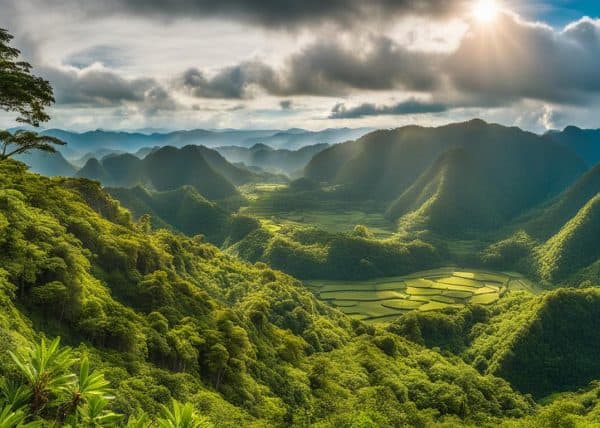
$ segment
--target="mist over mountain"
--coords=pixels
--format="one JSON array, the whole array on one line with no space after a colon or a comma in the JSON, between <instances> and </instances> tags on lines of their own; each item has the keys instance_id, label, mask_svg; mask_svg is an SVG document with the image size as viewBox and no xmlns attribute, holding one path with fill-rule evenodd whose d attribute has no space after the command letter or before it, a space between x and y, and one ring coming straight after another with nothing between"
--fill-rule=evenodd
<instances>
[{"instance_id":1,"label":"mist over mountain","mask_svg":"<svg viewBox=\"0 0 600 428\"><path fill-rule=\"evenodd\" d=\"M327 129L320 131L311 131L299 129L283 130L206 130L200 129L175 131L164 133L152 133L128 132L97 130L80 133L57 129L44 130L41 134L57 137L68 143L61 149L61 154L70 159L78 159L89 153L94 153L104 149L115 152L122 151L133 153L145 147L164 146L182 147L188 145L203 145L208 147L231 146L251 147L258 143L266 144L274 148L296 150L306 145L325 144L333 144L356 138L372 130L365 128L355 129L341 128L339 129Z\"/></svg>"}]
</instances>

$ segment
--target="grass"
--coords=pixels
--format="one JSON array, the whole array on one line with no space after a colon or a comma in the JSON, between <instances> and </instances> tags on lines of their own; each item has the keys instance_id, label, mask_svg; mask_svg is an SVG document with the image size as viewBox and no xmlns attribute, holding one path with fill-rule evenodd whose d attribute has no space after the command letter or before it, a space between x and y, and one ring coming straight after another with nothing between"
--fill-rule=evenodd
<instances>
[{"instance_id":1,"label":"grass","mask_svg":"<svg viewBox=\"0 0 600 428\"><path fill-rule=\"evenodd\" d=\"M293 225L310 226L333 233L350 232L358 224L365 225L374 236L381 239L391 237L396 231L396 226L391 222L379 211L365 211L363 207L355 204L347 203L342 206L338 203L323 201L318 209L308 209L284 211L273 209L267 205L259 203L273 193L286 188L285 184L258 183L237 187L251 204L239 210L241 214L250 215L259 219L264 227L273 232L278 232L283 226Z\"/></svg>"},{"instance_id":2,"label":"grass","mask_svg":"<svg viewBox=\"0 0 600 428\"><path fill-rule=\"evenodd\" d=\"M363 281L310 281L305 284L318 297L356 319L360 319L368 323L387 323L410 310L429 311L438 310L450 307L461 307L466 304L490 305L496 302L509 290L525 290L535 294L538 290L537 286L519 274L511 272L496 272L476 270L459 270L450 267L430 270L399 277L380 278Z\"/></svg>"}]
</instances>

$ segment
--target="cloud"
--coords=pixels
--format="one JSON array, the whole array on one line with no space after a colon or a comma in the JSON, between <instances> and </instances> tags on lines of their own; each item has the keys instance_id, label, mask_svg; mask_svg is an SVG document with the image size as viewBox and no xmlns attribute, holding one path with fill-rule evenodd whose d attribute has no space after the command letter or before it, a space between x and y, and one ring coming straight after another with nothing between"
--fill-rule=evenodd
<instances>
[{"instance_id":1,"label":"cloud","mask_svg":"<svg viewBox=\"0 0 600 428\"><path fill-rule=\"evenodd\" d=\"M382 90L403 88L417 91L434 90L439 82L436 66L440 59L439 54L416 52L403 48L387 37L372 37L367 40L352 46L347 46L331 41L313 43L288 58L282 68L278 70L258 60L244 62L234 66L226 67L209 77L205 72L195 68L189 69L176 80L176 85L194 96L201 98L250 98L259 90L278 96L303 95L316 95L327 96L342 95L355 90Z\"/></svg>"},{"instance_id":2,"label":"cloud","mask_svg":"<svg viewBox=\"0 0 600 428\"><path fill-rule=\"evenodd\" d=\"M279 104L281 109L284 110L288 110L292 109L293 105L293 104L292 100L281 100Z\"/></svg>"},{"instance_id":3,"label":"cloud","mask_svg":"<svg viewBox=\"0 0 600 428\"><path fill-rule=\"evenodd\" d=\"M593 95L597 95L600 90L600 20L585 18L571 24L560 32L543 24L527 22L511 14L505 14L496 21L492 29L475 25L462 41L458 50L449 57L443 68L448 74L456 89L468 93L475 93L479 96L506 100L528 98L552 102L580 104L585 102Z\"/></svg>"},{"instance_id":4,"label":"cloud","mask_svg":"<svg viewBox=\"0 0 600 428\"><path fill-rule=\"evenodd\" d=\"M148 114L154 114L161 110L176 110L177 104L167 90L154 79L150 78L126 79L98 64L80 70L72 68L48 67L40 68L40 74L50 81L54 89L57 105L72 105L94 107L114 107L129 104Z\"/></svg>"},{"instance_id":5,"label":"cloud","mask_svg":"<svg viewBox=\"0 0 600 428\"><path fill-rule=\"evenodd\" d=\"M77 11L93 16L103 16L123 13L136 16L167 18L209 18L213 17L231 19L266 26L270 28L291 28L301 26L310 26L327 22L335 22L346 25L367 19L382 19L389 20L400 15L414 15L445 16L463 2L459 0L371 0L367 2L363 0L224 0L106 0L102 1L92 0L58 0L53 3L53 8L64 7L72 13Z\"/></svg>"},{"instance_id":6,"label":"cloud","mask_svg":"<svg viewBox=\"0 0 600 428\"><path fill-rule=\"evenodd\" d=\"M378 105L371 103L364 103L352 108L347 108L345 104L339 103L334 106L329 117L331 119L346 119L359 118L367 116L390 115L409 115L414 114L437 113L448 111L449 106L439 103L420 101L414 98L412 98L392 105Z\"/></svg>"},{"instance_id":7,"label":"cloud","mask_svg":"<svg viewBox=\"0 0 600 428\"><path fill-rule=\"evenodd\" d=\"M277 78L273 69L267 65L257 61L250 61L222 69L212 77L208 77L203 71L193 68L186 70L176 81L175 85L193 96L200 98L212 98L235 99L247 98L251 96L252 89L259 87L271 92L278 92Z\"/></svg>"}]
</instances>

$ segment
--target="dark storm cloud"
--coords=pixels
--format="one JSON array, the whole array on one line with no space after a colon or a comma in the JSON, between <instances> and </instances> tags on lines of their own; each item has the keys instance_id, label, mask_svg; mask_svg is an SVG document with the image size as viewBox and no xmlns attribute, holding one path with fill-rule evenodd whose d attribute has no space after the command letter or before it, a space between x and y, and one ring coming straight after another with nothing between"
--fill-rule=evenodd
<instances>
[{"instance_id":1,"label":"dark storm cloud","mask_svg":"<svg viewBox=\"0 0 600 428\"><path fill-rule=\"evenodd\" d=\"M292 109L293 102L291 101L293 100L281 100L279 104L281 109L284 110L288 110Z\"/></svg>"},{"instance_id":2,"label":"dark storm cloud","mask_svg":"<svg viewBox=\"0 0 600 428\"><path fill-rule=\"evenodd\" d=\"M63 105L70 104L94 107L108 107L117 106L127 103L134 104L141 110L148 113L154 113L161 110L173 110L178 106L164 87L158 84L155 80L150 78L136 79L125 79L110 71L103 69L88 69L80 71L50 67L40 68L40 74L50 81L53 86L57 103Z\"/></svg>"},{"instance_id":3,"label":"dark storm cloud","mask_svg":"<svg viewBox=\"0 0 600 428\"><path fill-rule=\"evenodd\" d=\"M443 16L456 9L462 0L300 0L102 0L60 0L55 2L91 15L102 15L126 13L138 16L154 16L164 18L194 17L198 18L217 17L245 21L271 27L295 27L301 25L311 25L329 21L347 24L360 20L373 18L388 19L404 14Z\"/></svg>"},{"instance_id":4,"label":"dark storm cloud","mask_svg":"<svg viewBox=\"0 0 600 428\"><path fill-rule=\"evenodd\" d=\"M333 108L329 117L331 119L346 119L359 118L367 116L388 115L403 115L446 112L450 107L441 103L437 103L421 101L413 98L408 100L391 105L376 105L372 103L364 103L352 108L348 108L342 103L336 104Z\"/></svg>"},{"instance_id":5,"label":"dark storm cloud","mask_svg":"<svg viewBox=\"0 0 600 428\"><path fill-rule=\"evenodd\" d=\"M381 90L402 88L419 91L434 90L439 82L436 65L439 61L439 55L410 51L401 47L385 36L370 39L363 47L348 47L332 42L314 43L288 58L284 67L279 71L260 61L246 62L222 69L210 77L198 69L189 69L178 78L176 85L194 96L204 98L246 98L252 96L252 90L259 88L270 94L279 96L300 95L317 95L328 96L345 94L353 90Z\"/></svg>"},{"instance_id":6,"label":"dark storm cloud","mask_svg":"<svg viewBox=\"0 0 600 428\"><path fill-rule=\"evenodd\" d=\"M190 94L199 98L210 98L239 99L248 97L251 87L260 87L270 92L278 92L279 90L275 71L269 66L257 61L251 61L242 63L238 65L222 69L216 74L210 77L206 77L205 73L195 68L189 69L182 74L176 81L176 85Z\"/></svg>"},{"instance_id":7,"label":"dark storm cloud","mask_svg":"<svg viewBox=\"0 0 600 428\"><path fill-rule=\"evenodd\" d=\"M525 22L510 15L504 15L499 22L494 23L494 28L474 27L461 44L458 50L449 57L443 70L447 72L457 89L466 93L475 93L482 97L507 99L514 98L528 98L561 103L583 103L592 95L600 93L600 21L584 19L570 25L564 30L559 32L547 26Z\"/></svg>"}]
</instances>

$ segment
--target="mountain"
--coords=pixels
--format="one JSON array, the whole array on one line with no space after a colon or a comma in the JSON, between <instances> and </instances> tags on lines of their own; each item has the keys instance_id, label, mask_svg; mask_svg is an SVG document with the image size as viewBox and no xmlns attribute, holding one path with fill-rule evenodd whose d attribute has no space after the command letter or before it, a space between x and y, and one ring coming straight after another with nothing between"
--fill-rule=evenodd
<instances>
[{"instance_id":1,"label":"mountain","mask_svg":"<svg viewBox=\"0 0 600 428\"><path fill-rule=\"evenodd\" d=\"M342 128L340 129L328 129L321 131L293 130L286 131L274 130L206 130L200 129L184 130L162 133L120 132L116 131L97 130L80 133L57 129L44 130L41 134L53 136L65 141L67 145L60 148L62 154L69 159L77 159L89 153L94 153L101 150L135 152L143 148L158 146L169 146L182 147L188 145L203 145L208 147L227 146L235 146L250 147L258 143L264 143L274 147L294 150L304 146L323 143L332 144L357 138L371 130L367 129L356 129Z\"/></svg>"},{"instance_id":2,"label":"mountain","mask_svg":"<svg viewBox=\"0 0 600 428\"><path fill-rule=\"evenodd\" d=\"M547 239L551 236L559 231L561 227L575 216L581 208L600 192L600 163L589 171L574 184L556 198L552 200L544 206L529 213L519 221L519 227L525 230L533 236L540 239Z\"/></svg>"},{"instance_id":3,"label":"mountain","mask_svg":"<svg viewBox=\"0 0 600 428\"><path fill-rule=\"evenodd\" d=\"M285 131L279 131L269 136L257 137L249 138L246 142L245 146L252 146L258 144L262 144L279 149L297 150L305 146L320 144L335 144L346 141L354 140L372 131L372 128L361 128L357 129L343 128L335 128L318 131L311 131L300 129L292 129Z\"/></svg>"},{"instance_id":4,"label":"mountain","mask_svg":"<svg viewBox=\"0 0 600 428\"><path fill-rule=\"evenodd\" d=\"M571 149L577 153L590 167L595 165L600 162L600 129L583 129L573 126L568 126L562 131L551 131L546 134L548 138Z\"/></svg>"},{"instance_id":5,"label":"mountain","mask_svg":"<svg viewBox=\"0 0 600 428\"><path fill-rule=\"evenodd\" d=\"M318 144L303 147L297 150L275 149L262 143L258 143L249 148L234 146L217 147L215 150L222 154L226 159L233 163L241 162L249 166L253 166L268 170L281 171L289 175L292 175L303 169L313 156L329 147L329 144Z\"/></svg>"},{"instance_id":6,"label":"mountain","mask_svg":"<svg viewBox=\"0 0 600 428\"><path fill-rule=\"evenodd\" d=\"M398 219L402 227L409 229L429 229L445 235L461 234L468 230L489 228L499 224L501 220L510 215L512 210L507 212L511 199L502 195L493 176L489 176L487 167L478 162L465 149L452 149L444 154L430 167L404 192L389 206L386 215L392 219Z\"/></svg>"},{"instance_id":7,"label":"mountain","mask_svg":"<svg viewBox=\"0 0 600 428\"><path fill-rule=\"evenodd\" d=\"M510 206L522 208L534 205L562 191L585 171L586 167L582 160L570 150L548 139L519 129L484 123L480 120L448 125L436 128L427 128L412 126L391 130L373 132L355 141L336 145L316 155L305 169L305 175L314 180L343 186L354 198L392 201L400 196L446 151L459 148L469 155L472 161L488 176L488 180L500 186L497 192L505 199L514 198ZM448 191L457 192L463 189L449 189ZM507 207L506 211L511 213L513 208Z\"/></svg>"},{"instance_id":8,"label":"mountain","mask_svg":"<svg viewBox=\"0 0 600 428\"><path fill-rule=\"evenodd\" d=\"M115 187L134 187L138 185L144 185L159 191L174 190L186 185L191 185L202 195L212 200L227 198L239 194L232 183L210 166L205 157L205 150L196 146L189 146L179 149L168 146L151 153L142 160L131 154L108 156L100 162L94 159L90 160L77 174L76 176L99 180L106 186ZM236 167L232 166L224 172L231 173Z\"/></svg>"},{"instance_id":9,"label":"mountain","mask_svg":"<svg viewBox=\"0 0 600 428\"><path fill-rule=\"evenodd\" d=\"M77 170L76 167L66 160L60 152L51 153L36 151L35 151L17 156L16 159L23 162L29 166L31 171L48 176L62 176L69 177L74 176Z\"/></svg>"},{"instance_id":10,"label":"mountain","mask_svg":"<svg viewBox=\"0 0 600 428\"><path fill-rule=\"evenodd\" d=\"M80 157L75 159L71 159L73 164L80 168L84 166L87 162L89 160L93 158L100 159L104 158L105 156L117 154L123 154L127 152L121 150L101 149L94 152L89 152L84 155Z\"/></svg>"},{"instance_id":11,"label":"mountain","mask_svg":"<svg viewBox=\"0 0 600 428\"><path fill-rule=\"evenodd\" d=\"M542 279L551 283L559 283L578 271L595 263L600 259L600 247L597 240L600 235L600 192L593 197L553 236L539 249L538 257L540 266L540 275Z\"/></svg>"},{"instance_id":12,"label":"mountain","mask_svg":"<svg viewBox=\"0 0 600 428\"><path fill-rule=\"evenodd\" d=\"M464 354L467 360L479 367L482 372L502 377L510 381L513 386L521 391L533 394L537 399L559 391L575 390L600 377L600 361L598 357L600 350L600 330L587 327L597 325L600 321L600 291L597 287L588 289L562 289L539 296L527 298L519 295L508 299L498 307L484 327L479 329L472 344Z\"/></svg>"},{"instance_id":13,"label":"mountain","mask_svg":"<svg viewBox=\"0 0 600 428\"><path fill-rule=\"evenodd\" d=\"M130 415L143 410L153 414L172 398L192 403L214 426L350 426L364 420L363 426L394 426L399 420L410 426L431 426L437 424L498 425L504 419L523 418L536 412L536 404L498 377L481 374L457 357L442 355L383 329L369 327L318 301L298 280L259 264L250 266L224 254L214 246L164 230L152 231L143 224L133 224L129 215L93 181L78 179L54 180L27 173L22 165L8 160L0 164L0 336L4 350L26 355L34 343L61 336L63 346L71 346L74 357L88 356L91 366L110 381L113 411ZM0 377L20 381L14 363L6 352L0 355ZM53 420L59 408L49 401L43 417Z\"/></svg>"}]
</instances>

